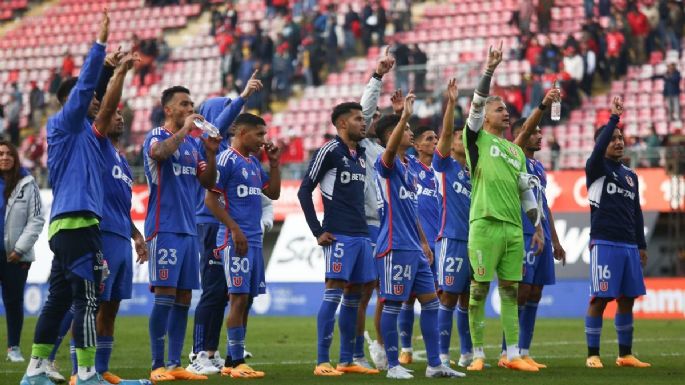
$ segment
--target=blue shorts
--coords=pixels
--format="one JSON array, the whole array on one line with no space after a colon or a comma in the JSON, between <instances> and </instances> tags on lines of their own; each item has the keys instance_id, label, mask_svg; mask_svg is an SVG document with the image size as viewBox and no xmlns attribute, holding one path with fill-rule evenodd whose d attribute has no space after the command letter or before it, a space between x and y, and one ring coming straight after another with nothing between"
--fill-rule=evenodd
<instances>
[{"instance_id":1,"label":"blue shorts","mask_svg":"<svg viewBox=\"0 0 685 385\"><path fill-rule=\"evenodd\" d=\"M442 291L457 294L468 293L469 291L471 277L468 253L467 242L449 238L443 238L435 244L438 248L438 256L436 256L439 288Z\"/></svg>"},{"instance_id":2,"label":"blue shorts","mask_svg":"<svg viewBox=\"0 0 685 385\"><path fill-rule=\"evenodd\" d=\"M102 230L102 240L104 257L107 262L109 271L109 275L105 281L104 289L99 300L106 301L114 301L132 298L132 257L133 253L131 240L120 235Z\"/></svg>"},{"instance_id":3,"label":"blue shorts","mask_svg":"<svg viewBox=\"0 0 685 385\"><path fill-rule=\"evenodd\" d=\"M178 289L191 290L199 289L199 255L197 238L195 235L159 232L151 240L147 241L149 256L149 282L152 287L173 287Z\"/></svg>"},{"instance_id":4,"label":"blue shorts","mask_svg":"<svg viewBox=\"0 0 685 385\"><path fill-rule=\"evenodd\" d=\"M643 273L637 246L620 243L597 240L591 240L591 246L590 263L591 297L612 298L626 297L633 298L646 294L646 289L644 284Z\"/></svg>"},{"instance_id":5,"label":"blue shorts","mask_svg":"<svg viewBox=\"0 0 685 385\"><path fill-rule=\"evenodd\" d=\"M223 250L224 270L229 294L248 294L251 298L266 293L265 275L262 248L248 244L248 250L246 256L237 256L232 241Z\"/></svg>"},{"instance_id":6,"label":"blue shorts","mask_svg":"<svg viewBox=\"0 0 685 385\"><path fill-rule=\"evenodd\" d=\"M435 289L433 277L430 267L423 253L419 251L397 250L392 250L382 258L376 258L376 266L380 280L380 297L385 300L396 301L405 301L409 299L410 295L419 295L431 293L435 293Z\"/></svg>"},{"instance_id":7,"label":"blue shorts","mask_svg":"<svg viewBox=\"0 0 685 385\"><path fill-rule=\"evenodd\" d=\"M379 226L372 225L368 225L369 237L370 238L373 250L373 255L375 255L375 249L380 230Z\"/></svg>"},{"instance_id":8,"label":"blue shorts","mask_svg":"<svg viewBox=\"0 0 685 385\"><path fill-rule=\"evenodd\" d=\"M367 283L377 279L376 271L373 261L372 247L370 239L366 237L357 237L334 234L335 240L331 245L322 247L326 266L325 278L341 280L352 283Z\"/></svg>"},{"instance_id":9,"label":"blue shorts","mask_svg":"<svg viewBox=\"0 0 685 385\"><path fill-rule=\"evenodd\" d=\"M553 250L551 239L546 239L542 253L539 255L535 255L535 251L531 249L531 243L533 235L524 234L525 257L523 263L522 279L521 283L538 286L551 285L555 284L555 274Z\"/></svg>"}]
</instances>

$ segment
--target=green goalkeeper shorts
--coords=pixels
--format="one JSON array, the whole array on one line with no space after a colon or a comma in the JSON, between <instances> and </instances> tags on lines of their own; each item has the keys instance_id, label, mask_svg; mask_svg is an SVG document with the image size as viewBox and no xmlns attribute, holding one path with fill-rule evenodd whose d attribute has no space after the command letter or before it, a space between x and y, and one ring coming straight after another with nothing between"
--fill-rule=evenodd
<instances>
[{"instance_id":1,"label":"green goalkeeper shorts","mask_svg":"<svg viewBox=\"0 0 685 385\"><path fill-rule=\"evenodd\" d=\"M474 280L480 282L489 282L493 280L496 271L499 280L518 281L522 280L523 258L525 257L523 235L522 228L507 222L485 218L470 222L468 246L468 252Z\"/></svg>"}]
</instances>

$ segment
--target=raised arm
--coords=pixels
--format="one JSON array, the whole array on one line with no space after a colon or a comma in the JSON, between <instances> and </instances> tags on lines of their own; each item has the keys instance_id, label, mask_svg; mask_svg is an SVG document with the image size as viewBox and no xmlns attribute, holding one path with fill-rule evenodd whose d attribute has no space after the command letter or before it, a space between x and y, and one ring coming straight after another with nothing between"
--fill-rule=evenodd
<instances>
[{"instance_id":1,"label":"raised arm","mask_svg":"<svg viewBox=\"0 0 685 385\"><path fill-rule=\"evenodd\" d=\"M503 56L503 42L501 41L498 49L494 49L490 46L484 72L483 72L473 96L469 113L467 120L467 125L469 129L464 131L471 131L477 134L482 127L484 118L484 106L485 100L489 95L491 80L497 67L501 63Z\"/></svg>"},{"instance_id":2,"label":"raised arm","mask_svg":"<svg viewBox=\"0 0 685 385\"><path fill-rule=\"evenodd\" d=\"M620 97L614 97L611 106L611 115L608 122L597 138L592 152L586 164L586 174L589 176L593 176L601 170L603 166L603 162L606 151L611 141L615 129L624 110L623 107L623 103Z\"/></svg>"},{"instance_id":3,"label":"raised arm","mask_svg":"<svg viewBox=\"0 0 685 385\"><path fill-rule=\"evenodd\" d=\"M376 66L375 71L365 88L360 103L362 106L362 113L366 127L370 126L372 119L377 107L381 91L382 77L391 70L396 60L390 55L390 46L388 46Z\"/></svg>"},{"instance_id":4,"label":"raised arm","mask_svg":"<svg viewBox=\"0 0 685 385\"><path fill-rule=\"evenodd\" d=\"M125 52L121 51L121 47L118 47L117 51L109 53L105 57L104 65L101 70L97 86L95 90L95 98L101 102L105 94L110 80L113 75L116 68L125 54Z\"/></svg>"},{"instance_id":5,"label":"raised arm","mask_svg":"<svg viewBox=\"0 0 685 385\"><path fill-rule=\"evenodd\" d=\"M71 92L62 109L62 113L65 120L69 122L76 122L85 119L94 94L100 72L102 68L105 56L105 47L108 37L110 20L107 9L104 9L100 28L96 42L91 49L81 69L80 75L73 90ZM66 127L78 130L82 130L82 125L74 124L67 124Z\"/></svg>"},{"instance_id":6,"label":"raised arm","mask_svg":"<svg viewBox=\"0 0 685 385\"><path fill-rule=\"evenodd\" d=\"M266 142L265 149L269 162L269 185L262 191L265 196L273 200L277 200L280 196L281 186L280 157L281 153L281 149L277 146L270 142Z\"/></svg>"},{"instance_id":7,"label":"raised arm","mask_svg":"<svg viewBox=\"0 0 685 385\"><path fill-rule=\"evenodd\" d=\"M525 150L525 145L529 139L535 132L546 110L552 103L560 98L560 92L558 88L553 88L546 94L538 108L534 109L530 116L526 119L518 136L515 138L514 143Z\"/></svg>"},{"instance_id":8,"label":"raised arm","mask_svg":"<svg viewBox=\"0 0 685 385\"><path fill-rule=\"evenodd\" d=\"M140 60L137 53L128 53L123 59L115 71L110 83L104 96L103 101L95 120L95 127L101 135L106 136L112 125L112 118L116 113L122 94L124 82L127 72L133 68L135 62Z\"/></svg>"},{"instance_id":9,"label":"raised arm","mask_svg":"<svg viewBox=\"0 0 685 385\"><path fill-rule=\"evenodd\" d=\"M256 92L262 91L263 86L261 80L257 79L256 76L259 70L255 70L246 85L239 97L231 101L228 107L224 109L218 117L212 122L219 130L222 138L226 136L234 120L240 113L247 99Z\"/></svg>"},{"instance_id":10,"label":"raised arm","mask_svg":"<svg viewBox=\"0 0 685 385\"><path fill-rule=\"evenodd\" d=\"M442 158L446 158L450 154L454 133L454 110L456 105L458 90L455 78L451 78L448 83L446 96L447 98L446 108L443 120L443 128L436 148L439 154Z\"/></svg>"},{"instance_id":11,"label":"raised arm","mask_svg":"<svg viewBox=\"0 0 685 385\"><path fill-rule=\"evenodd\" d=\"M396 155L406 127L413 112L413 104L416 98L412 90L410 91L406 97L403 111L399 121L389 137L386 148L381 156L382 161L386 167L392 167Z\"/></svg>"}]
</instances>

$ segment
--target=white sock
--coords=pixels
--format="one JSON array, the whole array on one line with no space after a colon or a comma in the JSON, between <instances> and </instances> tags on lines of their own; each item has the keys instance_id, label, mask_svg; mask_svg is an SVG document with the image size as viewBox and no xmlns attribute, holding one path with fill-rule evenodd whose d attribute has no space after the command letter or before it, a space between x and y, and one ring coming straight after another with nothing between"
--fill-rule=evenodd
<instances>
[{"instance_id":1,"label":"white sock","mask_svg":"<svg viewBox=\"0 0 685 385\"><path fill-rule=\"evenodd\" d=\"M47 359L39 358L31 356L26 374L29 376L33 376L41 374L46 372L47 363Z\"/></svg>"},{"instance_id":2,"label":"white sock","mask_svg":"<svg viewBox=\"0 0 685 385\"><path fill-rule=\"evenodd\" d=\"M84 381L89 379L95 375L96 374L95 367L93 366L87 366L89 367L82 366L78 366L78 370L77 375L78 373L78 378Z\"/></svg>"},{"instance_id":3,"label":"white sock","mask_svg":"<svg viewBox=\"0 0 685 385\"><path fill-rule=\"evenodd\" d=\"M443 362L449 362L450 357L449 354L440 354L439 357L442 363Z\"/></svg>"},{"instance_id":4,"label":"white sock","mask_svg":"<svg viewBox=\"0 0 685 385\"><path fill-rule=\"evenodd\" d=\"M474 347L473 350L474 358L480 358L484 359L485 358L484 349L483 347Z\"/></svg>"},{"instance_id":5,"label":"white sock","mask_svg":"<svg viewBox=\"0 0 685 385\"><path fill-rule=\"evenodd\" d=\"M515 344L511 345L507 345L507 349L506 353L507 355L507 359L510 361L516 358L520 357L518 344Z\"/></svg>"},{"instance_id":6,"label":"white sock","mask_svg":"<svg viewBox=\"0 0 685 385\"><path fill-rule=\"evenodd\" d=\"M529 350L530 349L520 349L520 355L524 357L528 356L530 355Z\"/></svg>"},{"instance_id":7,"label":"white sock","mask_svg":"<svg viewBox=\"0 0 685 385\"><path fill-rule=\"evenodd\" d=\"M413 353L413 349L412 347L406 348L402 347L404 348L401 348L401 352L406 352Z\"/></svg>"}]
</instances>

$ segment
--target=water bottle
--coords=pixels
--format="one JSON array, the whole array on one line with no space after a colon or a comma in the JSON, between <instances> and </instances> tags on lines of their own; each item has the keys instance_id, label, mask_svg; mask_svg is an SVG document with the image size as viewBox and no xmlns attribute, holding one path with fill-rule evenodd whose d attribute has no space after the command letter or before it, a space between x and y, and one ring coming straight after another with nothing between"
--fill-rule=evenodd
<instances>
[{"instance_id":1,"label":"water bottle","mask_svg":"<svg viewBox=\"0 0 685 385\"><path fill-rule=\"evenodd\" d=\"M203 131L203 133L210 137L211 137L215 138L220 136L220 132L219 131L214 125L209 122L205 120L198 119L194 119L194 123L197 127Z\"/></svg>"},{"instance_id":2,"label":"water bottle","mask_svg":"<svg viewBox=\"0 0 685 385\"><path fill-rule=\"evenodd\" d=\"M551 120L554 121L559 121L561 117L561 102L559 98L552 103L551 108ZM555 81L554 86L554 87L558 89L559 87L558 81Z\"/></svg>"}]
</instances>

